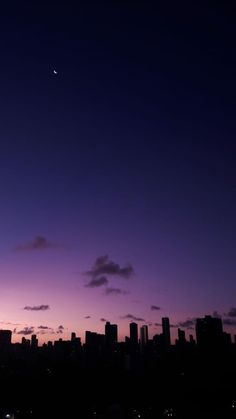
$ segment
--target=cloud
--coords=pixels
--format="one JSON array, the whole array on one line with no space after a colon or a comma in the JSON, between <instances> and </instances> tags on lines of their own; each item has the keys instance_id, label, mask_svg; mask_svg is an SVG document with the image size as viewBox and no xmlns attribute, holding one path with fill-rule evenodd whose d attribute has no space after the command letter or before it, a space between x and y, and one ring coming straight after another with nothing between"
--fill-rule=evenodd
<instances>
[{"instance_id":1,"label":"cloud","mask_svg":"<svg viewBox=\"0 0 236 419\"><path fill-rule=\"evenodd\" d=\"M160 307L155 305L151 305L151 310L153 311L157 311L161 309Z\"/></svg>"},{"instance_id":2,"label":"cloud","mask_svg":"<svg viewBox=\"0 0 236 419\"><path fill-rule=\"evenodd\" d=\"M64 326L63 325L59 325L57 330L56 333L58 334L62 334L64 329Z\"/></svg>"},{"instance_id":3,"label":"cloud","mask_svg":"<svg viewBox=\"0 0 236 419\"><path fill-rule=\"evenodd\" d=\"M176 328L180 326L176 324L170 324L170 328ZM155 323L153 324L157 327L162 327L162 323Z\"/></svg>"},{"instance_id":4,"label":"cloud","mask_svg":"<svg viewBox=\"0 0 236 419\"><path fill-rule=\"evenodd\" d=\"M124 316L121 316L122 319L128 319L138 321L144 321L146 320L140 317L137 317L131 314L128 314Z\"/></svg>"},{"instance_id":5,"label":"cloud","mask_svg":"<svg viewBox=\"0 0 236 419\"><path fill-rule=\"evenodd\" d=\"M86 319L90 319L92 317L88 315L88 316L83 317Z\"/></svg>"},{"instance_id":6,"label":"cloud","mask_svg":"<svg viewBox=\"0 0 236 419\"><path fill-rule=\"evenodd\" d=\"M17 334L26 335L30 335L34 333L34 327L25 327L25 328L17 332Z\"/></svg>"},{"instance_id":7,"label":"cloud","mask_svg":"<svg viewBox=\"0 0 236 419\"><path fill-rule=\"evenodd\" d=\"M227 314L228 317L236 317L236 307L231 307L233 308L230 308L229 312Z\"/></svg>"},{"instance_id":8,"label":"cloud","mask_svg":"<svg viewBox=\"0 0 236 419\"><path fill-rule=\"evenodd\" d=\"M219 311L214 310L216 311L213 311L213 317L217 318L221 318L221 315L217 312Z\"/></svg>"},{"instance_id":9,"label":"cloud","mask_svg":"<svg viewBox=\"0 0 236 419\"><path fill-rule=\"evenodd\" d=\"M109 275L118 276L123 278L128 279L134 274L134 270L131 264L127 264L126 266L122 267L118 264L110 260L108 255L104 255L97 258L95 262L90 271L87 271L86 274L87 275L93 278L96 278L101 275Z\"/></svg>"},{"instance_id":10,"label":"cloud","mask_svg":"<svg viewBox=\"0 0 236 419\"><path fill-rule=\"evenodd\" d=\"M189 329L193 329L193 326L194 328L196 322L196 318L189 318L184 321L178 323L177 326L180 327Z\"/></svg>"},{"instance_id":11,"label":"cloud","mask_svg":"<svg viewBox=\"0 0 236 419\"><path fill-rule=\"evenodd\" d=\"M100 318L100 319L101 322L105 322L108 321L104 318Z\"/></svg>"},{"instance_id":12,"label":"cloud","mask_svg":"<svg viewBox=\"0 0 236 419\"><path fill-rule=\"evenodd\" d=\"M51 248L58 248L62 247L62 246L56 243L49 241L46 237L39 235L38 235L31 241L24 244L17 245L14 249L14 250L19 251L30 251L45 250Z\"/></svg>"},{"instance_id":13,"label":"cloud","mask_svg":"<svg viewBox=\"0 0 236 419\"><path fill-rule=\"evenodd\" d=\"M47 326L40 325L39 327L38 325L38 329L44 330L48 330L53 329Z\"/></svg>"},{"instance_id":14,"label":"cloud","mask_svg":"<svg viewBox=\"0 0 236 419\"><path fill-rule=\"evenodd\" d=\"M50 306L48 305L40 305L38 306L26 306L25 305L24 310L31 311L45 311L50 309Z\"/></svg>"},{"instance_id":15,"label":"cloud","mask_svg":"<svg viewBox=\"0 0 236 419\"><path fill-rule=\"evenodd\" d=\"M109 287L111 288L106 288L105 292L103 293L106 295L116 295L121 294L119 295L124 295L128 294L128 292L123 290L119 288L115 288Z\"/></svg>"},{"instance_id":16,"label":"cloud","mask_svg":"<svg viewBox=\"0 0 236 419\"><path fill-rule=\"evenodd\" d=\"M229 318L227 319L223 319L223 324L225 325L232 326L236 326L236 319Z\"/></svg>"},{"instance_id":17,"label":"cloud","mask_svg":"<svg viewBox=\"0 0 236 419\"><path fill-rule=\"evenodd\" d=\"M107 277L103 276L99 278L94 278L90 280L90 282L85 285L85 287L94 288L99 287L105 285L109 284L108 283Z\"/></svg>"}]
</instances>

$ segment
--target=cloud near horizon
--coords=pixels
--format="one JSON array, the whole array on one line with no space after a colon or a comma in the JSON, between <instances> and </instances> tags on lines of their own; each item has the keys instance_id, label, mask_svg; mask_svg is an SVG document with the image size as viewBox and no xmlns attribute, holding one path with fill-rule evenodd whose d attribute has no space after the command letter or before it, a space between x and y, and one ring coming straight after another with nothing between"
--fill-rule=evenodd
<instances>
[{"instance_id":1,"label":"cloud near horizon","mask_svg":"<svg viewBox=\"0 0 236 419\"><path fill-rule=\"evenodd\" d=\"M89 283L85 284L85 287L94 288L101 287L99 286L107 285L108 283L107 277L103 276L99 278L94 278L89 281Z\"/></svg>"},{"instance_id":2,"label":"cloud near horizon","mask_svg":"<svg viewBox=\"0 0 236 419\"><path fill-rule=\"evenodd\" d=\"M128 292L119 288L115 288L109 287L111 288L107 287L104 293L104 294L108 296L111 295L127 295L128 293Z\"/></svg>"},{"instance_id":3,"label":"cloud near horizon","mask_svg":"<svg viewBox=\"0 0 236 419\"><path fill-rule=\"evenodd\" d=\"M196 322L196 318L189 318L184 321L180 322L178 322L177 327L180 327L189 329L193 329L193 326L194 328Z\"/></svg>"},{"instance_id":4,"label":"cloud near horizon","mask_svg":"<svg viewBox=\"0 0 236 419\"><path fill-rule=\"evenodd\" d=\"M97 258L90 271L85 272L86 275L91 277L92 278L96 278L101 275L107 275L116 276L127 279L134 275L134 270L131 264L128 264L123 267L109 259L109 255L105 255Z\"/></svg>"},{"instance_id":5,"label":"cloud near horizon","mask_svg":"<svg viewBox=\"0 0 236 419\"><path fill-rule=\"evenodd\" d=\"M229 317L236 317L236 307L231 307L228 313L225 314Z\"/></svg>"},{"instance_id":6,"label":"cloud near horizon","mask_svg":"<svg viewBox=\"0 0 236 419\"><path fill-rule=\"evenodd\" d=\"M128 314L124 316L119 317L122 319L128 319L138 321L144 321L146 320L140 317L135 316L129 313L130 314Z\"/></svg>"},{"instance_id":7,"label":"cloud near horizon","mask_svg":"<svg viewBox=\"0 0 236 419\"><path fill-rule=\"evenodd\" d=\"M56 243L49 241L45 236L39 235L32 240L32 241L22 244L17 245L14 249L14 250L19 251L31 251L44 250L52 248L57 248L62 247L62 246Z\"/></svg>"},{"instance_id":8,"label":"cloud near horizon","mask_svg":"<svg viewBox=\"0 0 236 419\"><path fill-rule=\"evenodd\" d=\"M34 333L34 327L25 327L25 328L15 333L22 335L30 335Z\"/></svg>"},{"instance_id":9,"label":"cloud near horizon","mask_svg":"<svg viewBox=\"0 0 236 419\"><path fill-rule=\"evenodd\" d=\"M50 306L48 305L39 305L37 306L26 306L25 305L24 310L31 311L45 311L50 309Z\"/></svg>"},{"instance_id":10,"label":"cloud near horizon","mask_svg":"<svg viewBox=\"0 0 236 419\"><path fill-rule=\"evenodd\" d=\"M151 305L151 310L153 311L157 311L161 310L161 307L155 305Z\"/></svg>"},{"instance_id":11,"label":"cloud near horizon","mask_svg":"<svg viewBox=\"0 0 236 419\"><path fill-rule=\"evenodd\" d=\"M40 325L39 327L38 325L38 329L43 330L52 330L52 328L47 326Z\"/></svg>"}]
</instances>

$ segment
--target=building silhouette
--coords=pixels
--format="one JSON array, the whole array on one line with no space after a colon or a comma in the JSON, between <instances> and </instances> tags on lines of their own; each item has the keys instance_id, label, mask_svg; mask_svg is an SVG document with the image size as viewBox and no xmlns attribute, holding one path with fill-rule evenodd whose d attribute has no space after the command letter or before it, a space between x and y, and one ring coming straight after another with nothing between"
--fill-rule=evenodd
<instances>
[{"instance_id":1,"label":"building silhouette","mask_svg":"<svg viewBox=\"0 0 236 419\"><path fill-rule=\"evenodd\" d=\"M130 330L130 344L133 348L134 347L138 345L138 327L137 323L133 322L131 322L129 326Z\"/></svg>"},{"instance_id":2,"label":"building silhouette","mask_svg":"<svg viewBox=\"0 0 236 419\"><path fill-rule=\"evenodd\" d=\"M207 315L203 318L198 318L196 321L196 334L197 344L201 347L206 347L211 348L215 346L216 348L223 344L223 330L222 319L220 318L213 317L209 315Z\"/></svg>"},{"instance_id":3,"label":"building silhouette","mask_svg":"<svg viewBox=\"0 0 236 419\"><path fill-rule=\"evenodd\" d=\"M167 317L163 317L162 320L162 328L163 344L166 349L170 347L171 343L170 334L170 327L169 318Z\"/></svg>"},{"instance_id":4,"label":"building silhouette","mask_svg":"<svg viewBox=\"0 0 236 419\"><path fill-rule=\"evenodd\" d=\"M140 327L140 347L141 351L143 351L147 345L148 343L148 326L146 325L144 325Z\"/></svg>"},{"instance_id":5,"label":"building silhouette","mask_svg":"<svg viewBox=\"0 0 236 419\"><path fill-rule=\"evenodd\" d=\"M12 331L10 330L0 330L0 348L6 348L11 345Z\"/></svg>"},{"instance_id":6,"label":"building silhouette","mask_svg":"<svg viewBox=\"0 0 236 419\"><path fill-rule=\"evenodd\" d=\"M117 343L118 339L118 326L115 324L109 324L111 323L107 321L105 325L105 340L106 346L107 348L111 348Z\"/></svg>"}]
</instances>

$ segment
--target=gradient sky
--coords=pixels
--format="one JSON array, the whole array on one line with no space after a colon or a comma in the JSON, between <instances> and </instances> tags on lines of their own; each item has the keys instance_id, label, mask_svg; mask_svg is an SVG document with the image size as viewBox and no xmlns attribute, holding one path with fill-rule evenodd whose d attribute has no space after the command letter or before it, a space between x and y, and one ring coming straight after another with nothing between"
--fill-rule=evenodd
<instances>
[{"instance_id":1,"label":"gradient sky","mask_svg":"<svg viewBox=\"0 0 236 419\"><path fill-rule=\"evenodd\" d=\"M0 128L0 327L14 330L13 341L20 341L24 334L39 333L40 342L67 336L74 330L84 340L84 330L104 332L104 319L119 324L120 340L128 333L128 326L132 317L141 319L138 324L150 324L150 335L160 332L160 317L169 316L173 325L191 325L196 317L217 311L225 320L225 329L235 334L236 314L235 250L236 246L236 171L235 167L236 31L233 6L204 2L156 2L155 6L145 2L81 2L50 1L14 1L9 5L1 5L0 22L1 33L0 102L1 119Z\"/></svg>"}]
</instances>

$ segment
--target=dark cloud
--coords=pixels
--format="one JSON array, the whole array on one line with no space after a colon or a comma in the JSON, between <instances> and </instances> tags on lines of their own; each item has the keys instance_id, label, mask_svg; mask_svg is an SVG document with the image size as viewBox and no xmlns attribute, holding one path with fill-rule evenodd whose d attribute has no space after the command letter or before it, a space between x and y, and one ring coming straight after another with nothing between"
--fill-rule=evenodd
<instances>
[{"instance_id":1,"label":"dark cloud","mask_svg":"<svg viewBox=\"0 0 236 419\"><path fill-rule=\"evenodd\" d=\"M40 305L38 306L26 306L25 305L24 310L31 311L45 311L50 309L50 306L48 305Z\"/></svg>"},{"instance_id":2,"label":"dark cloud","mask_svg":"<svg viewBox=\"0 0 236 419\"><path fill-rule=\"evenodd\" d=\"M159 311L161 308L160 307L155 305L151 305L151 310L154 311Z\"/></svg>"},{"instance_id":3,"label":"dark cloud","mask_svg":"<svg viewBox=\"0 0 236 419\"><path fill-rule=\"evenodd\" d=\"M140 317L137 317L131 314L128 314L124 316L121 316L122 319L128 319L138 321L144 321L146 320Z\"/></svg>"},{"instance_id":4,"label":"dark cloud","mask_svg":"<svg viewBox=\"0 0 236 419\"><path fill-rule=\"evenodd\" d=\"M63 325L59 325L58 330L64 330L64 326Z\"/></svg>"},{"instance_id":5,"label":"dark cloud","mask_svg":"<svg viewBox=\"0 0 236 419\"><path fill-rule=\"evenodd\" d=\"M233 308L230 308L229 312L227 314L228 317L236 317L236 307L231 307Z\"/></svg>"},{"instance_id":6,"label":"dark cloud","mask_svg":"<svg viewBox=\"0 0 236 419\"><path fill-rule=\"evenodd\" d=\"M88 315L88 316L83 317L86 319L90 319L92 317Z\"/></svg>"},{"instance_id":7,"label":"dark cloud","mask_svg":"<svg viewBox=\"0 0 236 419\"><path fill-rule=\"evenodd\" d=\"M40 235L38 235L31 241L24 244L21 244L15 247L15 250L18 251L28 251L41 250L45 250L51 248L57 248L62 247L61 245L54 243L50 241L45 237Z\"/></svg>"},{"instance_id":8,"label":"dark cloud","mask_svg":"<svg viewBox=\"0 0 236 419\"><path fill-rule=\"evenodd\" d=\"M101 275L113 275L128 279L134 274L134 270L131 264L127 264L126 266L122 267L118 264L110 260L108 255L104 255L97 258L95 262L90 271L87 271L86 274L87 275L93 278L96 278Z\"/></svg>"},{"instance_id":9,"label":"dark cloud","mask_svg":"<svg viewBox=\"0 0 236 419\"><path fill-rule=\"evenodd\" d=\"M41 325L37 327L39 328L37 329L46 330L52 329L50 327Z\"/></svg>"},{"instance_id":10,"label":"dark cloud","mask_svg":"<svg viewBox=\"0 0 236 419\"><path fill-rule=\"evenodd\" d=\"M94 278L89 281L90 282L86 284L85 287L94 288L99 287L105 285L109 284L108 283L107 277L103 276L99 278Z\"/></svg>"},{"instance_id":11,"label":"dark cloud","mask_svg":"<svg viewBox=\"0 0 236 419\"><path fill-rule=\"evenodd\" d=\"M34 333L34 327L25 327L25 328L17 332L17 334L26 335L30 335Z\"/></svg>"},{"instance_id":12,"label":"dark cloud","mask_svg":"<svg viewBox=\"0 0 236 419\"><path fill-rule=\"evenodd\" d=\"M223 319L223 324L225 325L232 326L236 326L236 319L228 318L229 319L225 318L227 319Z\"/></svg>"},{"instance_id":13,"label":"dark cloud","mask_svg":"<svg viewBox=\"0 0 236 419\"><path fill-rule=\"evenodd\" d=\"M176 324L170 324L170 328L176 328L180 326ZM157 327L162 327L162 323L155 323L153 324Z\"/></svg>"},{"instance_id":14,"label":"dark cloud","mask_svg":"<svg viewBox=\"0 0 236 419\"><path fill-rule=\"evenodd\" d=\"M189 318L184 321L178 323L177 326L177 327L188 328L186 329L191 329L195 326L196 320L196 318Z\"/></svg>"},{"instance_id":15,"label":"dark cloud","mask_svg":"<svg viewBox=\"0 0 236 419\"><path fill-rule=\"evenodd\" d=\"M110 287L112 288L106 288L105 293L104 291L105 295L124 295L128 294L128 292L123 290L119 288L114 288Z\"/></svg>"},{"instance_id":16,"label":"dark cloud","mask_svg":"<svg viewBox=\"0 0 236 419\"><path fill-rule=\"evenodd\" d=\"M100 319L101 322L105 322L108 321L104 318L100 318Z\"/></svg>"},{"instance_id":17,"label":"dark cloud","mask_svg":"<svg viewBox=\"0 0 236 419\"><path fill-rule=\"evenodd\" d=\"M216 311L213 311L213 317L217 318L221 318L221 315L217 312L219 311L214 310Z\"/></svg>"}]
</instances>

